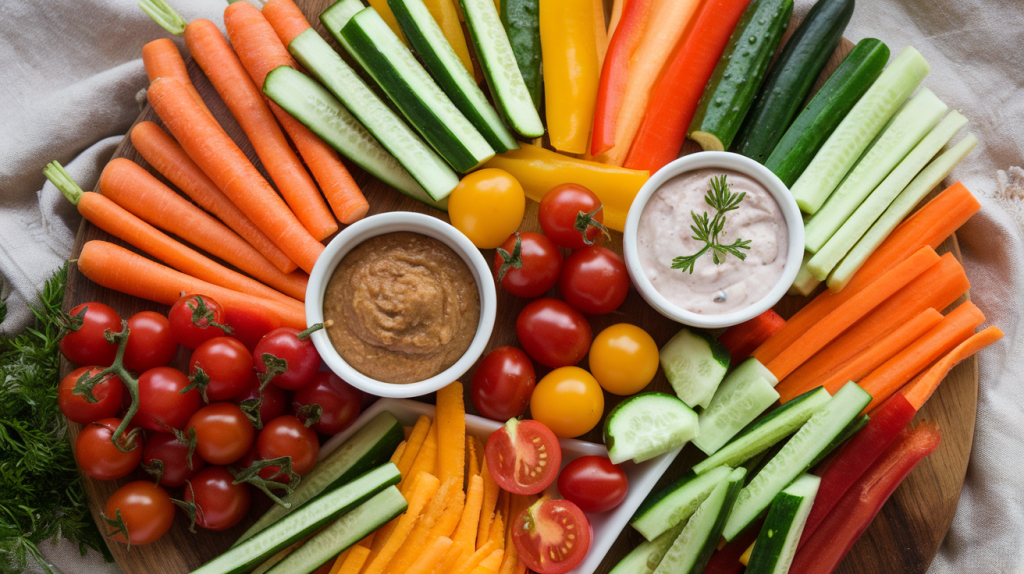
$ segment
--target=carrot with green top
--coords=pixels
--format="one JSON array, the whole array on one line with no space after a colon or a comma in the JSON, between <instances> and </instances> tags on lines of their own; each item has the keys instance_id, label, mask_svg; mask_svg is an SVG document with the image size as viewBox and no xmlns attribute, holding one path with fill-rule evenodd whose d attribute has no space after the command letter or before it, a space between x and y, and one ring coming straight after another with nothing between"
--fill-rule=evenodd
<instances>
[{"instance_id":1,"label":"carrot with green top","mask_svg":"<svg viewBox=\"0 0 1024 574\"><path fill-rule=\"evenodd\" d=\"M184 84L192 97L209 115L213 117L205 102L195 89L188 72L184 61L174 42L166 38L161 38L150 42L143 46L142 53L143 63L150 83L160 77L169 77L176 78Z\"/></svg>"},{"instance_id":2,"label":"carrot with green top","mask_svg":"<svg viewBox=\"0 0 1024 574\"><path fill-rule=\"evenodd\" d=\"M904 387L901 392L915 408L920 409L931 396L948 373L958 364L972 355L1001 339L1004 334L998 327L991 326L975 334L951 351L926 371L918 376Z\"/></svg>"}]
</instances>

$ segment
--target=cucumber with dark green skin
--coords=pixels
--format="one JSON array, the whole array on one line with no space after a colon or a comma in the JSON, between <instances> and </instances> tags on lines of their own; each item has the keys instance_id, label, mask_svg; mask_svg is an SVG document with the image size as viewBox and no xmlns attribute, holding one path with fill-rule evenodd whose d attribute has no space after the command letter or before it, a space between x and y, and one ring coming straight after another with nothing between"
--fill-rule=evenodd
<instances>
[{"instance_id":1,"label":"cucumber with dark green skin","mask_svg":"<svg viewBox=\"0 0 1024 574\"><path fill-rule=\"evenodd\" d=\"M774 148L764 164L788 186L793 185L834 130L881 73L890 56L890 50L885 44L875 38L865 38L858 43L786 131Z\"/></svg>"},{"instance_id":2,"label":"cucumber with dark green skin","mask_svg":"<svg viewBox=\"0 0 1024 574\"><path fill-rule=\"evenodd\" d=\"M539 0L503 0L500 5L500 18L507 35L524 81L535 106L539 110L541 105L542 89L542 60L539 25Z\"/></svg>"},{"instance_id":3,"label":"cucumber with dark green skin","mask_svg":"<svg viewBox=\"0 0 1024 574\"><path fill-rule=\"evenodd\" d=\"M838 45L854 11L855 0L818 0L786 44L767 76L732 146L732 150L759 162L764 163L795 117L829 58Z\"/></svg>"},{"instance_id":4,"label":"cucumber with dark green skin","mask_svg":"<svg viewBox=\"0 0 1024 574\"><path fill-rule=\"evenodd\" d=\"M789 23L793 8L793 0L753 0L745 10L727 45L706 87L688 130L689 137L699 143L704 150L722 151L730 147L752 104L774 54Z\"/></svg>"}]
</instances>

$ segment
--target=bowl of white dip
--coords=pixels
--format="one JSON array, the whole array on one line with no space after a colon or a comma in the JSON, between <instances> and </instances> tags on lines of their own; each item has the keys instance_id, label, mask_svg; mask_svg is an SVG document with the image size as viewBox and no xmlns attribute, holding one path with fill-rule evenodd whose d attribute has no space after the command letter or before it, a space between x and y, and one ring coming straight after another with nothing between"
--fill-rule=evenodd
<instances>
[{"instance_id":1,"label":"bowl of white dip","mask_svg":"<svg viewBox=\"0 0 1024 574\"><path fill-rule=\"evenodd\" d=\"M623 237L625 262L633 284L648 303L665 316L684 324L702 328L718 328L732 326L753 318L775 305L792 285L801 264L804 247L804 229L799 209L789 190L776 175L759 163L739 154L711 151L688 155L672 162L654 174L639 191L628 212ZM695 216L713 222L719 210L706 200L712 189L712 179L724 176L729 194L744 194L734 209L722 213L723 224L714 244L734 247L739 241L744 247L719 252L717 264L711 247L694 260L690 258L709 246L709 242L695 238ZM691 268L677 268L693 260ZM743 260L731 253L742 253Z\"/></svg>"}]
</instances>

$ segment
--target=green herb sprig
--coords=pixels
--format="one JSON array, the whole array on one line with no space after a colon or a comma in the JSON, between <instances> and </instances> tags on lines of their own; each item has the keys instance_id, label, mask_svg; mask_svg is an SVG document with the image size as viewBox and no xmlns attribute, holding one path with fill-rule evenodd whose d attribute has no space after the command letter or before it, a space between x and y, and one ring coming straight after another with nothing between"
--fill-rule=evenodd
<instances>
[{"instance_id":1,"label":"green herb sprig","mask_svg":"<svg viewBox=\"0 0 1024 574\"><path fill-rule=\"evenodd\" d=\"M703 248L693 255L676 257L673 261L671 268L693 273L696 261L710 250L715 265L719 265L730 254L743 261L747 255L741 250L749 250L751 241L738 238L731 244L725 245L720 242L720 236L725 234L726 213L737 209L745 196L745 192L731 193L726 174L711 178L711 188L706 192L705 202L715 210L714 216L710 217L707 211L700 215L691 210L691 216L694 222L690 229L694 232L693 239L705 244Z\"/></svg>"}]
</instances>

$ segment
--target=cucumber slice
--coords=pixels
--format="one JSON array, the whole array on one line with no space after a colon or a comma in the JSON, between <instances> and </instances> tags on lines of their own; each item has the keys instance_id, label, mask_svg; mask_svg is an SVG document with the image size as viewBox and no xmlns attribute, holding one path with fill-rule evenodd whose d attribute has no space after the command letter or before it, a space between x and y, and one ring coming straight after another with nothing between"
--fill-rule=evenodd
<instances>
[{"instance_id":1,"label":"cucumber slice","mask_svg":"<svg viewBox=\"0 0 1024 574\"><path fill-rule=\"evenodd\" d=\"M801 536L819 487L821 479L815 475L804 474L774 498L763 527L756 540L745 571L746 574L786 574L789 570L796 553Z\"/></svg>"},{"instance_id":2,"label":"cucumber slice","mask_svg":"<svg viewBox=\"0 0 1024 574\"><path fill-rule=\"evenodd\" d=\"M607 417L604 429L604 440L608 449L609 457L613 464L620 464L628 460L638 463L642 462L681 446L696 436L698 429L698 419L697 414L678 398L665 393L649 392L638 394L618 404Z\"/></svg>"},{"instance_id":3,"label":"cucumber slice","mask_svg":"<svg viewBox=\"0 0 1024 574\"><path fill-rule=\"evenodd\" d=\"M519 148L518 144L477 84L471 73L465 67L447 40L443 32L422 0L391 0L389 4L407 37L427 68L454 104L477 129L494 151L501 152Z\"/></svg>"},{"instance_id":4,"label":"cucumber slice","mask_svg":"<svg viewBox=\"0 0 1024 574\"><path fill-rule=\"evenodd\" d=\"M746 469L737 468L715 487L707 498L691 517L658 566L654 574L699 574L703 571L716 547L735 500L743 485Z\"/></svg>"},{"instance_id":5,"label":"cucumber slice","mask_svg":"<svg viewBox=\"0 0 1024 574\"><path fill-rule=\"evenodd\" d=\"M808 467L813 469L832 453L845 443L862 429L870 420L869 414L861 414L847 425L839 435L824 449L815 458Z\"/></svg>"},{"instance_id":6,"label":"cucumber slice","mask_svg":"<svg viewBox=\"0 0 1024 574\"><path fill-rule=\"evenodd\" d=\"M693 471L700 474L721 465L736 467L762 452L797 430L801 426L832 397L824 387L818 387L795 398L776 409L741 433L733 440L706 459L693 467Z\"/></svg>"},{"instance_id":7,"label":"cucumber slice","mask_svg":"<svg viewBox=\"0 0 1024 574\"><path fill-rule=\"evenodd\" d=\"M793 284L788 291L788 295L798 295L806 297L810 295L821 283L808 268L808 264L814 255L805 251L803 257L801 265Z\"/></svg>"},{"instance_id":8,"label":"cucumber slice","mask_svg":"<svg viewBox=\"0 0 1024 574\"><path fill-rule=\"evenodd\" d=\"M705 332L692 330L684 327L662 347L659 354L661 365L677 396L692 408L707 407L728 369L730 362L729 350Z\"/></svg>"},{"instance_id":9,"label":"cucumber slice","mask_svg":"<svg viewBox=\"0 0 1024 574\"><path fill-rule=\"evenodd\" d=\"M446 202L441 203L459 182L459 177L399 116L380 99L354 71L315 30L309 29L298 36L289 45L289 50L299 63L337 97L340 101L409 172L423 188L432 200L446 206Z\"/></svg>"},{"instance_id":10,"label":"cucumber slice","mask_svg":"<svg viewBox=\"0 0 1024 574\"><path fill-rule=\"evenodd\" d=\"M650 542L668 530L686 521L719 483L723 481L733 470L728 467L719 467L700 475L690 472L645 500L637 510L631 522L632 526Z\"/></svg>"},{"instance_id":11,"label":"cucumber slice","mask_svg":"<svg viewBox=\"0 0 1024 574\"><path fill-rule=\"evenodd\" d=\"M492 0L459 0L473 43L475 51L496 104L513 129L524 137L533 138L541 137L545 131L532 98L520 72L516 58Z\"/></svg>"},{"instance_id":12,"label":"cucumber slice","mask_svg":"<svg viewBox=\"0 0 1024 574\"><path fill-rule=\"evenodd\" d=\"M608 574L652 574L684 527L686 522L681 522L675 526L667 530L652 541L643 541L621 560Z\"/></svg>"},{"instance_id":13,"label":"cucumber slice","mask_svg":"<svg viewBox=\"0 0 1024 574\"><path fill-rule=\"evenodd\" d=\"M820 453L828 448L833 442L870 402L872 396L851 381L841 388L828 403L812 416L741 492L723 533L724 537L731 541L763 513L774 497L807 470Z\"/></svg>"},{"instance_id":14,"label":"cucumber slice","mask_svg":"<svg viewBox=\"0 0 1024 574\"><path fill-rule=\"evenodd\" d=\"M739 364L725 379L716 392L709 405L699 416L700 432L692 442L705 453L711 455L726 444L750 423L779 399L779 394L774 388L778 381L771 372L755 358L751 357Z\"/></svg>"},{"instance_id":15,"label":"cucumber slice","mask_svg":"<svg viewBox=\"0 0 1024 574\"><path fill-rule=\"evenodd\" d=\"M509 41L525 84L535 107L539 111L541 106L542 88L542 59L539 24L539 0L506 0L500 3L500 19Z\"/></svg>"}]
</instances>

